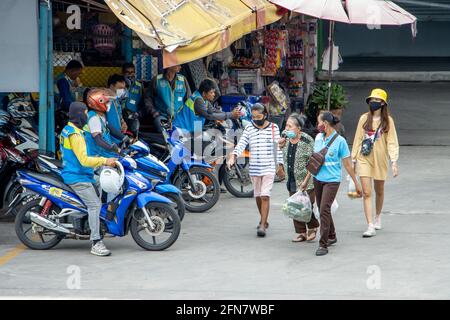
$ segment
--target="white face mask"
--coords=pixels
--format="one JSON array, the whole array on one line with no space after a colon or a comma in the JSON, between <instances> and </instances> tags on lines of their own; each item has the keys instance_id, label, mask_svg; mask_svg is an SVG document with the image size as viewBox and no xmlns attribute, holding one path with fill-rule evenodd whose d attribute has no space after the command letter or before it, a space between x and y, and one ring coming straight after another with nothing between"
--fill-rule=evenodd
<instances>
[{"instance_id":1,"label":"white face mask","mask_svg":"<svg viewBox=\"0 0 450 320\"><path fill-rule=\"evenodd\" d=\"M119 99L125 97L126 93L127 93L126 89L117 89L116 92L117 96Z\"/></svg>"}]
</instances>

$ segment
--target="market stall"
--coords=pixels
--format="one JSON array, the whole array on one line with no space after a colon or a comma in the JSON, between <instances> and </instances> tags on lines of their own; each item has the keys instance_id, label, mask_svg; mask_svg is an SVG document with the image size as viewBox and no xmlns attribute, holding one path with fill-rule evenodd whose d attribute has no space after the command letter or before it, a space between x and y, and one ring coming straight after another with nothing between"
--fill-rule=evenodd
<instances>
[{"instance_id":1,"label":"market stall","mask_svg":"<svg viewBox=\"0 0 450 320\"><path fill-rule=\"evenodd\" d=\"M249 34L234 43L228 48L208 58L207 62L210 70L219 83L222 96L221 101L223 110L227 111L234 107L238 101L249 99L253 102L260 101L268 106L272 117L281 126L286 112L301 112L315 79L315 73L317 66L317 20L303 15L298 15L293 17L286 16L281 20Z\"/></svg>"}]
</instances>

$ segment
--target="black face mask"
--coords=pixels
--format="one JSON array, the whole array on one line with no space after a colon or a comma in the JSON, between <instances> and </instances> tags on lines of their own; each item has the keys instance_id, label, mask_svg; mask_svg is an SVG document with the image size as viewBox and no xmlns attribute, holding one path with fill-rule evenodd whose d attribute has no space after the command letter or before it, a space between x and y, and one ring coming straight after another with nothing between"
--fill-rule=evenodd
<instances>
[{"instance_id":1,"label":"black face mask","mask_svg":"<svg viewBox=\"0 0 450 320\"><path fill-rule=\"evenodd\" d=\"M253 120L253 122L256 126L260 126L264 125L265 121L266 121L266 117L262 118L264 119L257 120Z\"/></svg>"},{"instance_id":2,"label":"black face mask","mask_svg":"<svg viewBox=\"0 0 450 320\"><path fill-rule=\"evenodd\" d=\"M379 110L383 106L382 102L378 102L372 101L369 104L370 110L373 111Z\"/></svg>"}]
</instances>

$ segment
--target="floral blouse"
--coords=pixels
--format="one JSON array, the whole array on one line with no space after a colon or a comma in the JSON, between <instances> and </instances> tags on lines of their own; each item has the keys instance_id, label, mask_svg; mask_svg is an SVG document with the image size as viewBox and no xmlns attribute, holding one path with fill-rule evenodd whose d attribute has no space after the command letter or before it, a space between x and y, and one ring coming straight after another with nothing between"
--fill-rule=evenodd
<instances>
[{"instance_id":1,"label":"floral blouse","mask_svg":"<svg viewBox=\"0 0 450 320\"><path fill-rule=\"evenodd\" d=\"M314 139L307 134L302 131L300 139L297 145L294 164L294 174L297 186L299 186L304 180L308 172L306 168L307 162L313 153L314 145ZM289 143L289 139L283 149L283 159L285 164L289 163L288 162L288 153L290 141ZM307 190L311 190L314 188L312 175L308 182ZM287 170L289 169L285 168Z\"/></svg>"}]
</instances>

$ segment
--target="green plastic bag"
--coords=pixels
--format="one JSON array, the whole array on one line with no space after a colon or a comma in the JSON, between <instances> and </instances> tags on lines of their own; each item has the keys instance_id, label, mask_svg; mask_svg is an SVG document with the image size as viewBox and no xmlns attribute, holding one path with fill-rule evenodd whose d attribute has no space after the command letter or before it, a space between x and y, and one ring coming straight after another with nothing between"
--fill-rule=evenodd
<instances>
[{"instance_id":1,"label":"green plastic bag","mask_svg":"<svg viewBox=\"0 0 450 320\"><path fill-rule=\"evenodd\" d=\"M305 191L299 191L287 199L283 205L282 210L283 214L289 218L294 219L294 220L307 223L310 222L312 215L312 207L309 196Z\"/></svg>"}]
</instances>

